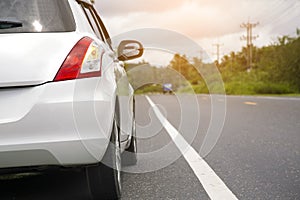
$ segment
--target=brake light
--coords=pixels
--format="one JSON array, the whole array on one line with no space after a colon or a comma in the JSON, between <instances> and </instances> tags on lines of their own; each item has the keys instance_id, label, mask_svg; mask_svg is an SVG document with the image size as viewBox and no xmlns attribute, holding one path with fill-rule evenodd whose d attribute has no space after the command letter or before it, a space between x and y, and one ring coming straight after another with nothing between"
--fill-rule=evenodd
<instances>
[{"instance_id":1,"label":"brake light","mask_svg":"<svg viewBox=\"0 0 300 200\"><path fill-rule=\"evenodd\" d=\"M100 50L100 47L92 39L88 37L84 37L75 45L66 58L55 78L54 81L60 81L76 79L101 76L101 63L102 57L104 53L104 49Z\"/></svg>"}]
</instances>

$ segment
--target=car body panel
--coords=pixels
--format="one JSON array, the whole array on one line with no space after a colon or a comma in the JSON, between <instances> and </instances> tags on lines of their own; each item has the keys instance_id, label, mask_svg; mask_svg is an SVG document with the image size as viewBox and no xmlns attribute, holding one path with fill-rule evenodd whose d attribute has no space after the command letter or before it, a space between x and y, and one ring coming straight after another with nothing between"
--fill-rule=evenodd
<instances>
[{"instance_id":1,"label":"car body panel","mask_svg":"<svg viewBox=\"0 0 300 200\"><path fill-rule=\"evenodd\" d=\"M18 34L0 34L1 47L2 46L6 48L0 48L0 53L1 57L6 59L0 59L0 87L35 85L41 84L48 81L52 81L54 78L61 65L70 51L80 38L80 35L73 33L45 33L41 34L31 33L22 33Z\"/></svg>"},{"instance_id":2,"label":"car body panel","mask_svg":"<svg viewBox=\"0 0 300 200\"><path fill-rule=\"evenodd\" d=\"M117 59L109 44L97 37L89 25L83 10L75 0L69 0L76 24L75 32L55 33L32 33L0 34L1 45L0 50L0 94L0 168L55 165L59 166L88 165L100 162L107 148L111 136L113 121L116 119L122 133L122 151L129 145L131 135L133 115L133 90L126 77L126 72ZM62 64L73 47L82 37L91 37L104 52L101 62L101 77L87 78L73 80L54 82L53 81ZM119 110L115 110L117 101Z\"/></svg>"},{"instance_id":3,"label":"car body panel","mask_svg":"<svg viewBox=\"0 0 300 200\"><path fill-rule=\"evenodd\" d=\"M3 107L11 108L11 113L16 113L16 116L6 119L7 116L1 112L0 132L0 152L15 153L14 158L19 152L28 150L43 151L48 151L60 165L65 165L91 163L95 163L100 161L104 153L109 141L114 110L114 98L115 100L114 88L104 87L113 84L108 81L101 78L95 78L93 79L85 79L73 81L66 81L58 83L50 83L40 86L27 88L11 89L10 96L14 93L17 100L22 101L22 96L19 95L19 90L31 96L31 104L26 111L20 111L16 106L16 102L6 102L5 105L3 99L7 99L7 94L10 89L4 91L0 90L0 106L3 111ZM19 158L25 162L14 161L10 164L9 159L0 159L0 167L16 166L13 164L17 162L22 166L34 165L41 162L37 157L35 162L27 162L33 158L28 160ZM49 161L44 164L51 165L53 160L50 156ZM95 94L95 90L100 91Z\"/></svg>"}]
</instances>

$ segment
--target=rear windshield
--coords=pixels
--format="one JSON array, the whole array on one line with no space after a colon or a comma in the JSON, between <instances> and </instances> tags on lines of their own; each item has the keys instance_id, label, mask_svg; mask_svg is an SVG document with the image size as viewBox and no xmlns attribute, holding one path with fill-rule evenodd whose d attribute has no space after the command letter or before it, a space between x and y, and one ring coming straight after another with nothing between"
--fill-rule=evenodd
<instances>
[{"instance_id":1,"label":"rear windshield","mask_svg":"<svg viewBox=\"0 0 300 200\"><path fill-rule=\"evenodd\" d=\"M67 0L0 0L0 33L24 33L47 32L68 32L75 31L75 22L69 5Z\"/></svg>"}]
</instances>

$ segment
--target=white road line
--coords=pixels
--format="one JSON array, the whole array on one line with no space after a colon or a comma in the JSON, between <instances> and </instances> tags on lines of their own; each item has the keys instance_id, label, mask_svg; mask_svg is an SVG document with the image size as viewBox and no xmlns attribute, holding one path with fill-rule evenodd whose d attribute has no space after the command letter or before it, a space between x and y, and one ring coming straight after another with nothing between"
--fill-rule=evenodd
<instances>
[{"instance_id":1,"label":"white road line","mask_svg":"<svg viewBox=\"0 0 300 200\"><path fill-rule=\"evenodd\" d=\"M242 102L246 105L250 105L255 106L258 104L255 102L251 101Z\"/></svg>"},{"instance_id":2,"label":"white road line","mask_svg":"<svg viewBox=\"0 0 300 200\"><path fill-rule=\"evenodd\" d=\"M190 166L200 182L210 198L210 199L215 200L237 200L237 198L232 192L205 161L186 141L178 131L174 127L161 113L158 108L151 99L147 96L145 96L152 108L153 108L154 112L178 148Z\"/></svg>"}]
</instances>

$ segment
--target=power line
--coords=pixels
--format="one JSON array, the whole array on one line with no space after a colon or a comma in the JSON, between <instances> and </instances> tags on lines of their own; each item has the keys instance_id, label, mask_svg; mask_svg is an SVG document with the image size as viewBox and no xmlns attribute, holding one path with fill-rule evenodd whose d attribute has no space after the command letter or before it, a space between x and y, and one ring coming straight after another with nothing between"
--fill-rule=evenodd
<instances>
[{"instance_id":1,"label":"power line","mask_svg":"<svg viewBox=\"0 0 300 200\"><path fill-rule=\"evenodd\" d=\"M258 24L259 26L259 22L255 23L251 23L248 21L247 23L243 23L239 26L242 28L246 28L247 30L247 36L243 36L242 35L241 40L246 40L247 42L247 66L250 71L252 67L253 54L252 56L253 41L252 43L252 41L258 38L258 34L257 36L253 36L253 28L255 28Z\"/></svg>"}]
</instances>

